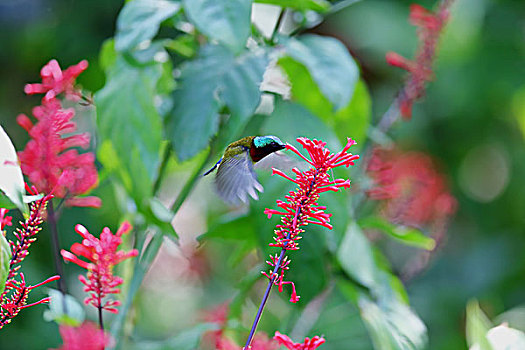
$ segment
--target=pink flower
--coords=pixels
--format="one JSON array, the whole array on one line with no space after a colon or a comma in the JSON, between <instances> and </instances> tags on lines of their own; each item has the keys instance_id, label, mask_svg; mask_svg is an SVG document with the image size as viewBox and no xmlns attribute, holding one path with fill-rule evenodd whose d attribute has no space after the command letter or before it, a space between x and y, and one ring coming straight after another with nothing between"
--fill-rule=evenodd
<instances>
[{"instance_id":1,"label":"pink flower","mask_svg":"<svg viewBox=\"0 0 525 350\"><path fill-rule=\"evenodd\" d=\"M88 67L88 62L84 60L68 68L64 71L62 71L58 63L54 58L49 63L44 66L41 71L42 83L27 84L24 89L26 94L37 94L44 93L45 95L44 100L51 100L64 91L66 98L75 101L77 101L82 98L81 92L74 87L76 78Z\"/></svg>"},{"instance_id":2,"label":"pink flower","mask_svg":"<svg viewBox=\"0 0 525 350\"><path fill-rule=\"evenodd\" d=\"M79 154L77 150L70 148L75 147L88 148L91 136L87 133L70 135L76 131L76 124L72 120L75 114L75 109L63 109L59 100L54 98L43 100L42 105L34 108L32 113L38 121L35 125L26 115L22 114L17 117L17 121L28 133L31 138L23 151L18 153L23 173L28 176L30 180L41 192L52 193L57 197L66 198L66 204L74 206L81 206L100 207L101 203L100 199L96 197L75 197L85 193L97 185L98 181L98 174L94 163L95 157L92 153Z\"/></svg>"},{"instance_id":3,"label":"pink flower","mask_svg":"<svg viewBox=\"0 0 525 350\"><path fill-rule=\"evenodd\" d=\"M292 341L289 337L276 331L273 339L278 340L279 344L284 345L287 349L294 350L314 350L324 343L325 343L325 339L323 337L315 336L311 339L306 337L303 343L296 343Z\"/></svg>"},{"instance_id":4,"label":"pink flower","mask_svg":"<svg viewBox=\"0 0 525 350\"><path fill-rule=\"evenodd\" d=\"M305 157L290 144L285 147L295 153L312 166L309 170L302 172L293 168L296 177L293 179L277 169L273 169L273 173L293 182L297 185L297 189L285 196L285 201L277 200L278 209L265 209L269 219L272 215L281 215L281 223L276 227L274 241L270 246L279 247L285 250L295 250L299 249L298 243L306 225L311 224L317 224L331 229L330 220L331 214L325 213L326 207L318 204L320 194L327 191L337 191L341 188L350 188L350 180L338 179L330 180L331 169L342 166L348 167L354 165L354 161L360 157L347 152L350 147L356 143L349 138L344 148L338 154L333 154L325 147L327 143L317 140L312 140L305 138L298 138L297 140L309 154L309 158ZM290 260L282 254L279 256L270 256L269 265L274 267L273 271L262 273L267 277L282 291L285 284L290 284L292 288L291 302L296 303L300 298L296 292L294 282L284 281L284 271L289 269Z\"/></svg>"},{"instance_id":5,"label":"pink flower","mask_svg":"<svg viewBox=\"0 0 525 350\"><path fill-rule=\"evenodd\" d=\"M397 100L401 114L406 119L411 118L413 103L422 97L425 92L425 84L433 78L432 66L436 53L438 41L442 30L447 22L449 15L449 9L453 0L442 1L442 3L435 12L431 12L416 4L411 5L410 10L410 23L418 27L417 33L420 43L414 60L412 61L405 58L394 52L388 52L386 55L386 60L388 64L406 70L410 73L403 87L398 96Z\"/></svg>"},{"instance_id":6,"label":"pink flower","mask_svg":"<svg viewBox=\"0 0 525 350\"><path fill-rule=\"evenodd\" d=\"M110 336L91 322L84 322L81 326L77 327L68 326L60 324L59 331L63 341L63 345L55 350L102 350L107 346L111 346L112 340Z\"/></svg>"},{"instance_id":7,"label":"pink flower","mask_svg":"<svg viewBox=\"0 0 525 350\"><path fill-rule=\"evenodd\" d=\"M2 208L0 208L0 232L6 226L11 226L12 224L12 217L6 215L8 211L8 209Z\"/></svg>"},{"instance_id":8,"label":"pink flower","mask_svg":"<svg viewBox=\"0 0 525 350\"><path fill-rule=\"evenodd\" d=\"M419 227L423 225L432 223L436 220L452 215L456 208L456 201L449 191L445 178L437 171L433 161L428 155L416 152L402 153L380 149L375 149L367 170L374 183L374 187L368 192L370 198L383 201L383 214L395 223Z\"/></svg>"},{"instance_id":9,"label":"pink flower","mask_svg":"<svg viewBox=\"0 0 525 350\"><path fill-rule=\"evenodd\" d=\"M49 302L51 298L47 297L35 302L30 304L26 304L27 299L30 291L40 286L56 280L61 279L58 275L51 277L42 282L32 286L27 286L25 279L24 274L20 272L20 281L16 281L15 279L9 279L5 285L6 289L2 295L0 306L0 330L4 326L10 323L13 318L23 309L40 304ZM10 296L6 297L8 292L12 292Z\"/></svg>"},{"instance_id":10,"label":"pink flower","mask_svg":"<svg viewBox=\"0 0 525 350\"><path fill-rule=\"evenodd\" d=\"M85 300L86 305L90 303L97 308L104 309L110 312L118 313L116 307L120 305L119 301L110 300L102 301L108 294L116 294L121 291L116 287L123 283L123 279L113 274L113 267L117 264L124 260L138 255L138 251L134 249L128 252L120 251L116 251L122 242L121 236L131 231L132 227L128 222L124 222L117 231L114 236L106 226L102 232L99 239L89 233L86 228L81 225L76 225L75 231L83 237L82 243L74 243L71 247L71 252L64 250L60 250L65 261L70 261L88 270L87 278L82 275L79 276L79 280L85 285L84 291L91 294ZM79 259L80 257L86 258L89 262Z\"/></svg>"}]
</instances>

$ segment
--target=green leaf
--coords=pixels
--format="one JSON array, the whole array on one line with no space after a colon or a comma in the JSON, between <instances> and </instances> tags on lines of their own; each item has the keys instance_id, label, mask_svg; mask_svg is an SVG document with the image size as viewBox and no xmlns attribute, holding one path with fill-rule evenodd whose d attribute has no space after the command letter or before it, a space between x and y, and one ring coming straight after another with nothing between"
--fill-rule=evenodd
<instances>
[{"instance_id":1,"label":"green leaf","mask_svg":"<svg viewBox=\"0 0 525 350\"><path fill-rule=\"evenodd\" d=\"M310 34L306 34L297 38L286 38L282 40L287 54L291 57L305 66L325 97L334 105L336 111L344 107L349 103L359 76L359 71L355 62L343 44L337 39Z\"/></svg>"},{"instance_id":2,"label":"green leaf","mask_svg":"<svg viewBox=\"0 0 525 350\"><path fill-rule=\"evenodd\" d=\"M337 258L343 269L347 274L361 284L369 288L373 288L377 286L378 272L374 258L372 248L368 240L359 227L359 226L352 222L348 227L344 237L337 252Z\"/></svg>"},{"instance_id":3,"label":"green leaf","mask_svg":"<svg viewBox=\"0 0 525 350\"><path fill-rule=\"evenodd\" d=\"M347 137L351 137L357 141L359 145L364 143L368 126L371 118L371 101L365 84L361 79L357 83L352 98L346 106L336 112L334 112L332 103L323 95L319 87L305 66L289 56L279 59L278 63L285 71L291 84L292 99L303 105L320 118L327 124L332 127L341 142L346 143Z\"/></svg>"},{"instance_id":4,"label":"green leaf","mask_svg":"<svg viewBox=\"0 0 525 350\"><path fill-rule=\"evenodd\" d=\"M182 34L173 39L169 39L165 41L165 45L166 49L186 58L190 58L194 57L197 53L199 45L197 40L194 35L186 34Z\"/></svg>"},{"instance_id":5,"label":"green leaf","mask_svg":"<svg viewBox=\"0 0 525 350\"><path fill-rule=\"evenodd\" d=\"M490 321L481 309L477 300L472 300L468 302L466 312L466 336L469 347L474 346L476 343L480 350L493 350L491 344L487 338L487 333L492 326Z\"/></svg>"},{"instance_id":6,"label":"green leaf","mask_svg":"<svg viewBox=\"0 0 525 350\"><path fill-rule=\"evenodd\" d=\"M375 302L362 292L358 300L358 306L360 310L362 318L368 330L376 350L411 350L424 349L428 341L426 327L416 314L405 304L393 298L384 298Z\"/></svg>"},{"instance_id":7,"label":"green leaf","mask_svg":"<svg viewBox=\"0 0 525 350\"><path fill-rule=\"evenodd\" d=\"M348 105L335 113L331 123L337 135L342 142L346 142L346 137L350 137L357 142L357 147L362 147L366 142L368 128L370 124L372 114L371 109L371 99L368 90L364 81L360 79L357 83L350 102Z\"/></svg>"},{"instance_id":8,"label":"green leaf","mask_svg":"<svg viewBox=\"0 0 525 350\"><path fill-rule=\"evenodd\" d=\"M394 225L384 218L375 216L370 216L359 221L360 228L372 228L377 229L387 234L393 238L404 244L428 250L434 249L435 245L435 241L431 238L426 236L418 229Z\"/></svg>"},{"instance_id":9,"label":"green leaf","mask_svg":"<svg viewBox=\"0 0 525 350\"><path fill-rule=\"evenodd\" d=\"M47 321L54 321L60 325L79 326L85 319L85 313L82 306L75 298L70 295L63 295L60 291L49 288L48 294L51 298L48 309L44 311L43 317ZM66 307L67 313L65 313L64 304Z\"/></svg>"},{"instance_id":10,"label":"green leaf","mask_svg":"<svg viewBox=\"0 0 525 350\"><path fill-rule=\"evenodd\" d=\"M5 195L14 205L24 213L27 213L27 207L24 202L23 196L25 192L24 187L24 180L15 149L9 137L2 127L0 125L0 190L4 194L0 193L0 199ZM7 205L10 202L6 202Z\"/></svg>"},{"instance_id":11,"label":"green leaf","mask_svg":"<svg viewBox=\"0 0 525 350\"><path fill-rule=\"evenodd\" d=\"M196 59L186 64L182 69L180 86L173 94L174 108L167 119L167 132L179 160L183 161L192 157L207 146L210 137L214 135L218 129L219 117L218 112L221 106L227 106L238 123L244 123L252 115L260 100L259 86L268 60L263 52L254 53L248 52L236 57L227 48L217 45L209 45L204 47Z\"/></svg>"},{"instance_id":12,"label":"green leaf","mask_svg":"<svg viewBox=\"0 0 525 350\"><path fill-rule=\"evenodd\" d=\"M3 293L9 272L10 263L11 257L11 248L5 236L4 237L4 232L0 232L0 295Z\"/></svg>"},{"instance_id":13,"label":"green leaf","mask_svg":"<svg viewBox=\"0 0 525 350\"><path fill-rule=\"evenodd\" d=\"M334 149L340 149L341 145L333 131L317 117L304 107L296 103L277 99L275 102L274 110L271 115L267 117L261 129L263 134L271 134L279 137L286 142L293 143L297 137L302 136L312 138L321 139L327 143L329 148Z\"/></svg>"},{"instance_id":14,"label":"green leaf","mask_svg":"<svg viewBox=\"0 0 525 350\"><path fill-rule=\"evenodd\" d=\"M163 73L162 63L156 63L139 67L132 66L120 55L108 70L108 77L105 87L94 96L97 106L97 122L104 147L99 150L100 159L104 166L118 171L129 193L135 200L139 208L143 208L147 200L151 195L152 184L157 173L162 137L162 127L161 118L155 106L155 98L157 94L157 84ZM112 156L104 155L103 151L110 152ZM115 162L118 162L119 169L115 169Z\"/></svg>"},{"instance_id":15,"label":"green leaf","mask_svg":"<svg viewBox=\"0 0 525 350\"><path fill-rule=\"evenodd\" d=\"M328 11L331 5L328 1L324 0L255 0L254 2L258 3L269 4L275 5L287 8L291 8L302 11L312 10L314 11L323 13Z\"/></svg>"},{"instance_id":16,"label":"green leaf","mask_svg":"<svg viewBox=\"0 0 525 350\"><path fill-rule=\"evenodd\" d=\"M216 40L230 48L235 53L240 52L245 45L250 33L250 21L252 0L183 0L183 4L187 15L191 21L198 29L209 37Z\"/></svg>"},{"instance_id":17,"label":"green leaf","mask_svg":"<svg viewBox=\"0 0 525 350\"><path fill-rule=\"evenodd\" d=\"M117 19L117 29L115 39L115 47L117 51L128 51L132 49L142 42L153 38L158 31L160 24L165 20L173 16L182 8L178 2L171 0L135 0L126 2Z\"/></svg>"},{"instance_id":18,"label":"green leaf","mask_svg":"<svg viewBox=\"0 0 525 350\"><path fill-rule=\"evenodd\" d=\"M157 227L159 231L172 237L178 240L178 235L173 227L172 222L174 215L160 200L156 198L152 198L149 202L149 209L142 212L147 215L146 216L149 223Z\"/></svg>"}]
</instances>

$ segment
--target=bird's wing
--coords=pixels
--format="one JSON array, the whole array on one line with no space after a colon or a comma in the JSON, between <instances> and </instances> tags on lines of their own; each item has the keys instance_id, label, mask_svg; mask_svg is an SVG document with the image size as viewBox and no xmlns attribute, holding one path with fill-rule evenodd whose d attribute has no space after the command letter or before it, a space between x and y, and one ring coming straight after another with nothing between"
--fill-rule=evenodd
<instances>
[{"instance_id":1,"label":"bird's wing","mask_svg":"<svg viewBox=\"0 0 525 350\"><path fill-rule=\"evenodd\" d=\"M238 204L240 200L245 203L248 201L248 195L257 200L259 195L256 191L263 192L263 187L257 180L256 175L253 168L253 164L247 151L242 153L226 158L221 162L217 171L215 182L216 188L219 195L224 201L233 204Z\"/></svg>"}]
</instances>

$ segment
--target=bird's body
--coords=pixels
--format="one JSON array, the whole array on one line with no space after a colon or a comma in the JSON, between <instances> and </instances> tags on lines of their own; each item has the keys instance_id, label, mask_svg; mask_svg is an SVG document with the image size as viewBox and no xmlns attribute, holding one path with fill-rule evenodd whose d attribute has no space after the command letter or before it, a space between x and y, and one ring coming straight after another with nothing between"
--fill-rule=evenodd
<instances>
[{"instance_id":1,"label":"bird's body","mask_svg":"<svg viewBox=\"0 0 525 350\"><path fill-rule=\"evenodd\" d=\"M248 195L255 199L259 198L258 197L257 191L262 192L263 188L257 179L254 169L255 164L270 154L285 148L285 144L277 137L269 135L270 136L251 136L245 137L228 145L222 158L216 163L214 167L203 175L207 175L218 167L217 171L215 184L218 193L224 201L234 204L240 201L247 202Z\"/></svg>"}]
</instances>

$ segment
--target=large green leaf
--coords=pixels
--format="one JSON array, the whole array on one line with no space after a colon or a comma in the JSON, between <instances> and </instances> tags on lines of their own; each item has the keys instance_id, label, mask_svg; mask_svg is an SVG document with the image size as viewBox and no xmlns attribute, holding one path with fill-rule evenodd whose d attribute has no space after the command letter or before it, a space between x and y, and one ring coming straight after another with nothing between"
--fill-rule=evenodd
<instances>
[{"instance_id":1,"label":"large green leaf","mask_svg":"<svg viewBox=\"0 0 525 350\"><path fill-rule=\"evenodd\" d=\"M0 201L5 195L9 201L3 201L8 205L10 201L23 212L27 212L27 207L24 203L23 196L25 192L24 187L24 180L15 149L9 137L2 127L0 125Z\"/></svg>"},{"instance_id":2,"label":"large green leaf","mask_svg":"<svg viewBox=\"0 0 525 350\"><path fill-rule=\"evenodd\" d=\"M426 327L416 314L405 304L393 298L385 298L378 301L374 301L363 293L361 293L358 300L358 306L361 312L361 316L368 330L376 350L410 350L425 349L428 340Z\"/></svg>"},{"instance_id":3,"label":"large green leaf","mask_svg":"<svg viewBox=\"0 0 525 350\"><path fill-rule=\"evenodd\" d=\"M0 295L3 293L9 272L10 263L11 257L11 248L4 234L0 230Z\"/></svg>"},{"instance_id":4,"label":"large green leaf","mask_svg":"<svg viewBox=\"0 0 525 350\"><path fill-rule=\"evenodd\" d=\"M95 95L97 107L97 121L103 145L99 151L100 159L106 168L118 171L129 193L136 201L140 209L151 195L151 187L157 172L162 138L162 125L161 118L155 106L155 99L157 95L157 84L163 73L162 63L155 63L139 67L131 65L123 56L119 56L107 72L108 76L106 86ZM116 170L115 161L120 166Z\"/></svg>"},{"instance_id":5,"label":"large green leaf","mask_svg":"<svg viewBox=\"0 0 525 350\"><path fill-rule=\"evenodd\" d=\"M128 51L132 49L142 42L153 38L158 31L161 22L171 17L178 12L181 7L178 1L171 0L134 0L126 3L120 13L117 19L117 29L115 37L115 47L117 51Z\"/></svg>"},{"instance_id":6,"label":"large green leaf","mask_svg":"<svg viewBox=\"0 0 525 350\"><path fill-rule=\"evenodd\" d=\"M337 258L344 271L351 277L361 284L369 288L373 288L377 287L378 271L374 258L372 248L368 240L356 223L350 223L337 253Z\"/></svg>"},{"instance_id":7,"label":"large green leaf","mask_svg":"<svg viewBox=\"0 0 525 350\"><path fill-rule=\"evenodd\" d=\"M371 228L378 229L404 244L428 250L434 249L435 245L435 241L431 238L426 236L418 229L394 225L384 218L375 216L370 216L359 221L359 225L363 228Z\"/></svg>"},{"instance_id":8,"label":"large green leaf","mask_svg":"<svg viewBox=\"0 0 525 350\"><path fill-rule=\"evenodd\" d=\"M333 105L336 111L344 107L349 103L359 76L359 71L355 62L343 44L337 39L310 34L294 38L282 39L287 54L291 57L305 66L323 94Z\"/></svg>"},{"instance_id":9,"label":"large green leaf","mask_svg":"<svg viewBox=\"0 0 525 350\"><path fill-rule=\"evenodd\" d=\"M276 5L287 8L292 8L297 10L304 11L311 10L323 13L328 11L331 5L328 1L324 0L256 0L253 2L260 3Z\"/></svg>"},{"instance_id":10,"label":"large green leaf","mask_svg":"<svg viewBox=\"0 0 525 350\"><path fill-rule=\"evenodd\" d=\"M340 143L335 134L329 127L307 109L299 104L293 102L277 99L275 103L274 110L271 115L267 117L261 129L264 134L271 134L280 137L283 141L293 143L297 137L301 136L306 137L320 139L327 142L329 148L333 150L340 150Z\"/></svg>"},{"instance_id":11,"label":"large green leaf","mask_svg":"<svg viewBox=\"0 0 525 350\"><path fill-rule=\"evenodd\" d=\"M369 94L365 84L361 79L356 84L352 97L346 106L334 112L333 104L322 93L318 85L313 79L309 71L303 64L288 56L284 56L279 60L279 64L285 71L291 84L292 99L303 105L311 112L319 117L327 124L333 128L338 137L341 142L346 142L348 136L354 139L360 144L364 144L366 138L366 134L371 116L371 103Z\"/></svg>"},{"instance_id":12,"label":"large green leaf","mask_svg":"<svg viewBox=\"0 0 525 350\"><path fill-rule=\"evenodd\" d=\"M184 7L187 15L191 21L198 29L209 37L216 40L230 48L235 53L240 52L245 45L250 33L250 21L252 0L183 0Z\"/></svg>"},{"instance_id":13,"label":"large green leaf","mask_svg":"<svg viewBox=\"0 0 525 350\"><path fill-rule=\"evenodd\" d=\"M248 52L237 57L224 46L216 45L209 45L203 48L198 58L186 64L182 69L180 87L173 94L174 108L167 120L167 132L179 160L183 161L195 155L207 146L210 137L216 133L219 121L218 111L221 106L227 106L238 123L244 123L252 115L260 100L259 86L267 63L267 58L264 52Z\"/></svg>"}]
</instances>

